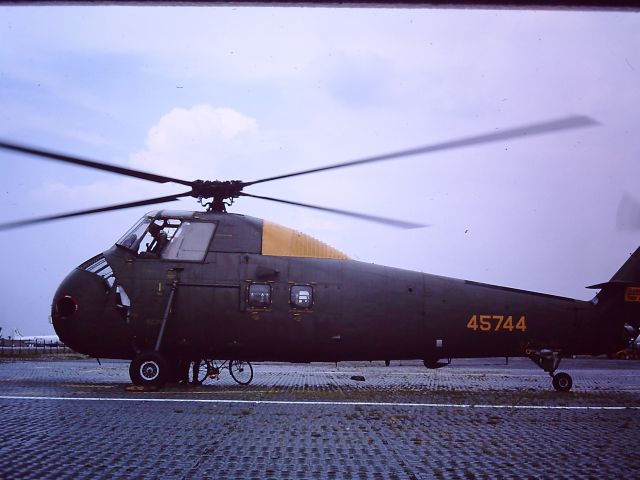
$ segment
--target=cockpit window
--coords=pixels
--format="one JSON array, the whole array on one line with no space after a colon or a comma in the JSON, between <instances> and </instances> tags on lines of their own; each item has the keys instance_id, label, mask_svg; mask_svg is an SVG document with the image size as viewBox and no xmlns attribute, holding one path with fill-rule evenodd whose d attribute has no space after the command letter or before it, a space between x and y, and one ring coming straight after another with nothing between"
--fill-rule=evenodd
<instances>
[{"instance_id":1,"label":"cockpit window","mask_svg":"<svg viewBox=\"0 0 640 480\"><path fill-rule=\"evenodd\" d=\"M175 236L181 224L181 220L173 219L155 219L149 226L145 236L139 246L139 256L143 258L159 258L167 246Z\"/></svg>"},{"instance_id":2,"label":"cockpit window","mask_svg":"<svg viewBox=\"0 0 640 480\"><path fill-rule=\"evenodd\" d=\"M151 217L143 217L139 222L126 232L124 236L119 239L115 244L128 249L137 252L142 238L149 225L151 221Z\"/></svg>"},{"instance_id":3,"label":"cockpit window","mask_svg":"<svg viewBox=\"0 0 640 480\"><path fill-rule=\"evenodd\" d=\"M168 218L161 217L145 216L120 239L116 244L135 252L141 258L161 258L171 260L200 261L204 259L216 227L216 223L195 222L188 219Z\"/></svg>"},{"instance_id":4,"label":"cockpit window","mask_svg":"<svg viewBox=\"0 0 640 480\"><path fill-rule=\"evenodd\" d=\"M199 261L203 260L216 227L216 224L199 222L183 221L173 236L169 238L168 245L161 256L165 259L176 260Z\"/></svg>"}]
</instances>

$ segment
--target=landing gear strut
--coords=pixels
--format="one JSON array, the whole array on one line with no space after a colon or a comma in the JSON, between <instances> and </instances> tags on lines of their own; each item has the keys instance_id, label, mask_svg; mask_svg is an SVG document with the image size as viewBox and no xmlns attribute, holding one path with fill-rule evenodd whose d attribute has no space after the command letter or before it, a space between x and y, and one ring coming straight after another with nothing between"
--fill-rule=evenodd
<instances>
[{"instance_id":1,"label":"landing gear strut","mask_svg":"<svg viewBox=\"0 0 640 480\"><path fill-rule=\"evenodd\" d=\"M572 377L567 373L563 372L555 373L560 364L561 356L560 352L546 349L540 350L531 350L526 352L529 358L552 377L552 385L556 391L567 392L571 390L573 382L572 381Z\"/></svg>"},{"instance_id":2,"label":"landing gear strut","mask_svg":"<svg viewBox=\"0 0 640 480\"><path fill-rule=\"evenodd\" d=\"M170 314L173 301L178 286L178 282L176 279L171 286L171 290L155 345L154 351L146 351L138 354L132 361L129 369L130 377L134 385L146 387L154 387L161 388L170 380L184 377L185 370L180 366L178 361L173 362L165 355L160 351L168 319Z\"/></svg>"}]
</instances>

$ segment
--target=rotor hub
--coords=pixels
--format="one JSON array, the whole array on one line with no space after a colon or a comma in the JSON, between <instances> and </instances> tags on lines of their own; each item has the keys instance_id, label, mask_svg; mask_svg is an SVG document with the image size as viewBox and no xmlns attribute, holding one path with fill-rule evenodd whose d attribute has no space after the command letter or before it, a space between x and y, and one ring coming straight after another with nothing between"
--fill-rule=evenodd
<instances>
[{"instance_id":1,"label":"rotor hub","mask_svg":"<svg viewBox=\"0 0 640 480\"><path fill-rule=\"evenodd\" d=\"M191 195L201 200L206 199L212 199L212 201L207 203L209 211L218 212L226 212L226 207L225 200L237 198L240 194L244 186L243 182L238 180L224 181L219 181L197 180L193 182Z\"/></svg>"}]
</instances>

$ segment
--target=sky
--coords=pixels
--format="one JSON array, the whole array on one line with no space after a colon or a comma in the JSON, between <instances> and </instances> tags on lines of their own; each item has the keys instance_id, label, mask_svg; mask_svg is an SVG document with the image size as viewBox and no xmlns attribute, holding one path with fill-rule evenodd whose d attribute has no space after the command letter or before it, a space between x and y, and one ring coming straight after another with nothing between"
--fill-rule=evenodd
<instances>
[{"instance_id":1,"label":"sky","mask_svg":"<svg viewBox=\"0 0 640 480\"><path fill-rule=\"evenodd\" d=\"M247 188L250 193L428 224L424 229L404 229L243 197L228 210L269 220L308 233L360 261L583 299L591 298L594 292L583 287L608 280L640 242L640 231L616 228L616 217L622 196L639 201L640 165L640 14L631 12L482 10L219 7L0 7L0 138L188 180L251 180L573 115L586 115L599 122L597 126L465 148L271 182ZM1 295L0 326L5 337L17 327L23 335L50 334L49 307L58 284L80 263L109 247L151 207L143 207L0 232ZM163 185L7 152L0 152L0 223L184 192L183 185ZM191 198L157 207L194 211L202 208Z\"/></svg>"}]
</instances>

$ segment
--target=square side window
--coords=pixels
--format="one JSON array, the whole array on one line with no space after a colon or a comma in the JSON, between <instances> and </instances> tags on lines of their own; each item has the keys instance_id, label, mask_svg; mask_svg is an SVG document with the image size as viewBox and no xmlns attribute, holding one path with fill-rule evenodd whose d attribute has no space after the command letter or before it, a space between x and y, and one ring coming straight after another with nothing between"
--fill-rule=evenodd
<instances>
[{"instance_id":1,"label":"square side window","mask_svg":"<svg viewBox=\"0 0 640 480\"><path fill-rule=\"evenodd\" d=\"M250 307L259 308L265 308L271 306L271 286L267 284L250 284L248 290L248 302Z\"/></svg>"},{"instance_id":2,"label":"square side window","mask_svg":"<svg viewBox=\"0 0 640 480\"><path fill-rule=\"evenodd\" d=\"M308 285L293 285L291 288L290 303L294 308L303 309L308 309L312 307L313 301L313 288Z\"/></svg>"}]
</instances>

